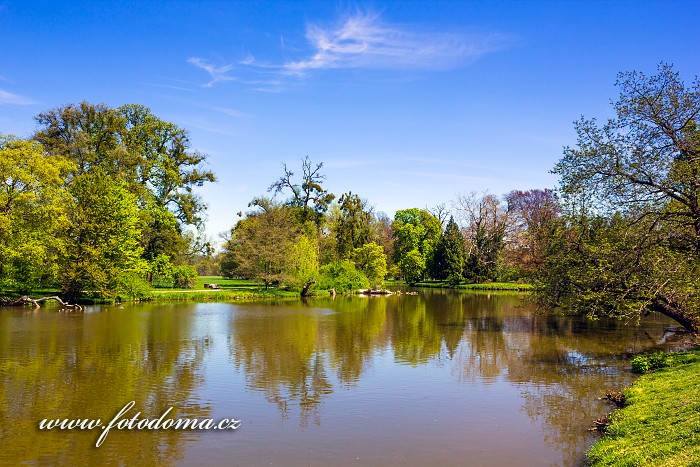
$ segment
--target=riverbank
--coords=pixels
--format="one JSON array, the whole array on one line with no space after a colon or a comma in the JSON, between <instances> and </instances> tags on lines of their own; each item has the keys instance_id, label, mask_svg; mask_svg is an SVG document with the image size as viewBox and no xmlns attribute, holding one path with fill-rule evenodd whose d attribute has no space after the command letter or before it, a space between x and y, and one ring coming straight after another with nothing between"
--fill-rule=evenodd
<instances>
[{"instance_id":1,"label":"riverbank","mask_svg":"<svg viewBox=\"0 0 700 467\"><path fill-rule=\"evenodd\" d=\"M640 377L632 386L624 391L626 400L623 408L610 414L605 436L587 452L592 466L683 466L696 465L700 457L700 349L691 351L668 354L663 363L666 367Z\"/></svg>"},{"instance_id":2,"label":"riverbank","mask_svg":"<svg viewBox=\"0 0 700 467\"><path fill-rule=\"evenodd\" d=\"M257 300L290 299L299 297L299 291L281 289L273 286L266 288L263 283L257 281L245 279L228 279L217 276L199 276L193 288L181 288L157 287L141 291L138 295L130 296L121 295L115 300L108 300L96 298L83 298L79 304L91 304L110 303L124 301L214 301ZM481 291L528 291L532 289L532 285L510 282L501 282L474 284L460 284L456 286L451 286L445 281L429 281L415 284L411 287L438 288L444 288ZM43 289L31 294L32 298L59 295L59 291L52 289ZM386 287L406 286L405 282L388 280L385 284ZM21 295L16 293L9 293L10 298L17 298ZM328 291L318 291L319 295L326 295Z\"/></svg>"},{"instance_id":3,"label":"riverbank","mask_svg":"<svg viewBox=\"0 0 700 467\"><path fill-rule=\"evenodd\" d=\"M78 303L82 305L105 304L120 302L139 301L143 302L154 301L227 301L250 300L271 300L295 298L299 298L299 292L282 289L273 286L266 288L262 282L244 279L228 279L217 276L200 276L192 288L156 287L142 290L137 294L131 295L121 294L113 299L104 299L96 297L83 297ZM47 288L37 290L29 294L31 298L35 298L60 295L60 290ZM10 291L4 293L0 291L0 297L7 295L8 299L16 299L23 295L16 292Z\"/></svg>"},{"instance_id":4,"label":"riverbank","mask_svg":"<svg viewBox=\"0 0 700 467\"><path fill-rule=\"evenodd\" d=\"M413 287L440 288L446 288L470 290L511 291L529 291L534 287L530 284L525 283L505 282L473 283L461 283L455 286L451 285L446 281L430 281L428 282L420 282L413 285Z\"/></svg>"}]
</instances>

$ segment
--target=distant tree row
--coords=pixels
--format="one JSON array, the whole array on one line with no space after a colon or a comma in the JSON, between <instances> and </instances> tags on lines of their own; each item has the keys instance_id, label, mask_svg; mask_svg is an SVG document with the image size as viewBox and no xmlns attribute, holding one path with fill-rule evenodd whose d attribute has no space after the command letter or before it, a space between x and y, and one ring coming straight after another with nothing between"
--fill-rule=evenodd
<instances>
[{"instance_id":1,"label":"distant tree row","mask_svg":"<svg viewBox=\"0 0 700 467\"><path fill-rule=\"evenodd\" d=\"M203 168L207 157L191 150L186 131L153 115L148 108L132 104L116 108L86 103L55 108L36 117L38 129L30 139L0 136L0 290L24 292L58 284L69 301L87 295L109 298L121 294L135 297L152 284L191 285L196 277L195 265L203 273L249 278L311 294L314 288L341 291L380 286L387 277L404 279L410 284L436 279L455 286L462 282L527 281L534 284L539 303L594 317L609 316L635 321L656 311L697 332L700 328L700 83L696 80L688 89L670 65L661 64L655 76L634 72L619 74L620 99L614 103L616 116L600 126L595 119L577 121L578 145L567 149L553 171L560 176L559 190L512 191L504 196L470 193L432 209L409 208L397 211L393 219L373 209L369 202L351 191L337 198L324 188L323 164L303 158L299 176L284 164L282 176L268 187L269 196L256 197L226 237L223 251L213 257L211 245L198 232L205 207L192 188L214 180L214 174Z\"/></svg>"},{"instance_id":2,"label":"distant tree row","mask_svg":"<svg viewBox=\"0 0 700 467\"><path fill-rule=\"evenodd\" d=\"M351 192L342 194L337 202L323 187L322 163L313 164L307 156L302 160L301 175L297 181L285 163L283 176L267 189L274 194L283 193L287 199L261 196L250 201L250 211L231 229L220 258L222 275L258 279L268 286L281 284L308 293L315 287L341 291L371 286L381 286L386 276L404 279L410 284L432 279L445 280L454 286L463 281L526 280L533 277L537 261L541 261L544 223L559 215L558 205L552 190L513 191L502 200L490 194L461 196L453 204L453 215L447 220L449 210L443 205L430 212L425 209L413 208L396 211L393 221L383 213L376 213L368 201Z\"/></svg>"},{"instance_id":3,"label":"distant tree row","mask_svg":"<svg viewBox=\"0 0 700 467\"><path fill-rule=\"evenodd\" d=\"M601 126L594 120L581 119L576 125L578 140L576 148L567 148L553 171L561 177L558 191L547 190L513 191L504 196L468 194L431 210L414 208L397 211L391 223L385 214L375 214L367 202L351 192L342 195L338 203L322 187L321 163L313 167L308 158L303 161L302 180L296 185L289 170L269 190L288 193L289 199L278 204L274 199L260 198L250 203L254 209L233 228L224 253L227 274L255 277L264 262L261 257L250 263L250 249L244 245L255 238L273 238L274 222L262 222L266 216L282 216L287 220L283 230L289 237L279 261L265 271L268 283L296 283L306 290L314 283L351 288L368 283L378 285L386 274L413 284L426 280L442 280L448 283L525 280L534 283L538 302L549 307L558 307L594 318L607 315L634 322L652 311L664 314L691 331L700 331L700 128L700 82L696 79L689 89L670 65L660 64L657 74L649 77L639 72L620 73L617 85L621 88L620 99L613 104L617 115ZM301 265L296 256L312 259ZM367 269L372 257L377 267ZM264 257L263 248L254 249ZM355 281L339 280L351 276Z\"/></svg>"},{"instance_id":4,"label":"distant tree row","mask_svg":"<svg viewBox=\"0 0 700 467\"><path fill-rule=\"evenodd\" d=\"M214 174L203 168L206 156L191 150L187 132L173 124L159 119L143 106L127 105L115 109L105 105L84 103L55 108L37 116L38 130L28 139L0 135L0 289L26 293L41 288L58 286L70 302L83 296L113 298L120 294L138 296L148 285L162 281L187 286L196 278L196 272L189 262L196 256L211 253L211 248L197 233L205 206L192 189L214 179Z\"/></svg>"}]
</instances>

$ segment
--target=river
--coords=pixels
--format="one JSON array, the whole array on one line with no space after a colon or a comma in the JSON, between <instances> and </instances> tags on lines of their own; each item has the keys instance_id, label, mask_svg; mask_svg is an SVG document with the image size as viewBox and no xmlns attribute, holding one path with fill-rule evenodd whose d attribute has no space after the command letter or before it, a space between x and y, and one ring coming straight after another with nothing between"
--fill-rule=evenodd
<instances>
[{"instance_id":1,"label":"river","mask_svg":"<svg viewBox=\"0 0 700 467\"><path fill-rule=\"evenodd\" d=\"M540 314L518 294L428 290L412 295L377 297L343 297L259 303L163 303L92 307L83 312L58 312L56 308L0 309L0 465L300 465L493 465L581 465L586 448L599 436L589 430L593 421L614 409L601 395L632 383L628 355L656 347L671 322L661 317L645 320L640 327L613 320L588 321L584 319ZM122 418L137 416L132 429L113 427L96 448L102 429L38 429L41 420L88 419L108 424L131 400L135 404ZM137 429L136 421L155 420L168 410L167 419L240 420L237 430Z\"/></svg>"}]
</instances>

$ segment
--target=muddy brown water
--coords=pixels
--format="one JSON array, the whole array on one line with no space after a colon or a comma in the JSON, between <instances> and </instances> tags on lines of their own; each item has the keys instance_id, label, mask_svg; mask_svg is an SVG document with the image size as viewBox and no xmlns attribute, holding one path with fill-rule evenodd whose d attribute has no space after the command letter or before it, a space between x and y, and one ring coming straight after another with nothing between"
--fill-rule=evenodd
<instances>
[{"instance_id":1,"label":"muddy brown water","mask_svg":"<svg viewBox=\"0 0 700 467\"><path fill-rule=\"evenodd\" d=\"M59 312L54 308L0 309L0 465L319 465L485 465L582 465L585 451L599 435L588 431L593 421L614 409L610 403L599 399L607 389L618 389L634 381L627 358L634 353L658 347L671 322L663 318L646 319L639 327L612 320L588 321L584 319L539 314L516 294L421 290L417 296L344 297L248 304L215 303L144 304L88 308L84 313ZM110 429L99 448L95 446L104 429L39 429L41 420L99 420L106 426L131 400L135 404L118 421L136 416L131 429L125 424ZM149 429L138 421L157 419L169 410L163 420L240 420L236 430Z\"/></svg>"}]
</instances>

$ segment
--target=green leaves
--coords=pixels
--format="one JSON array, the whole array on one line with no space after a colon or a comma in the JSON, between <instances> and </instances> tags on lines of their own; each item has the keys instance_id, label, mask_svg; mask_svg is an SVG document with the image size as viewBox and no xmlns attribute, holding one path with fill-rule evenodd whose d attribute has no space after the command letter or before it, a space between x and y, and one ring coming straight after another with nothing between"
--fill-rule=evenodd
<instances>
[{"instance_id":1,"label":"green leaves","mask_svg":"<svg viewBox=\"0 0 700 467\"><path fill-rule=\"evenodd\" d=\"M63 238L60 234L66 225L66 206L69 196L63 185L63 176L73 167L65 158L46 155L38 143L0 135L0 288L13 289L24 294L39 286L41 282L55 279L58 268L57 262L64 248Z\"/></svg>"},{"instance_id":2,"label":"green leaves","mask_svg":"<svg viewBox=\"0 0 700 467\"><path fill-rule=\"evenodd\" d=\"M456 285L464 279L464 271L466 260L465 241L459 229L452 216L451 216L444 233L441 236L435 251L435 256L433 264L433 276L438 279L446 279L450 285Z\"/></svg>"},{"instance_id":3,"label":"green leaves","mask_svg":"<svg viewBox=\"0 0 700 467\"><path fill-rule=\"evenodd\" d=\"M434 250L440 237L441 229L440 221L426 210L411 208L413 209L400 210L396 212L394 222L392 223L394 242L394 259L409 283L414 283L420 280L426 272L427 266L432 259Z\"/></svg>"},{"instance_id":4,"label":"green leaves","mask_svg":"<svg viewBox=\"0 0 700 467\"><path fill-rule=\"evenodd\" d=\"M339 201L340 215L335 228L336 247L339 258L347 259L355 248L358 248L370 242L372 232L371 227L372 217L364 202L359 196L350 192L342 195Z\"/></svg>"},{"instance_id":5,"label":"green leaves","mask_svg":"<svg viewBox=\"0 0 700 467\"><path fill-rule=\"evenodd\" d=\"M146 272L147 265L141 258L139 215L135 196L128 191L123 181L113 179L99 169L76 177L71 186L73 201L67 214L68 220L66 254L65 263L61 269L62 289L70 301L86 293L104 298L113 298L119 287L119 279L122 275Z\"/></svg>"},{"instance_id":6,"label":"green leaves","mask_svg":"<svg viewBox=\"0 0 700 467\"><path fill-rule=\"evenodd\" d=\"M387 273L387 268L386 255L384 254L383 247L373 241L353 250L351 258L356 268L366 276L371 286L381 286Z\"/></svg>"},{"instance_id":7,"label":"green leaves","mask_svg":"<svg viewBox=\"0 0 700 467\"><path fill-rule=\"evenodd\" d=\"M700 135L695 121L700 112L700 84L696 81L689 90L667 64L661 64L657 75L647 77L639 71L619 74L620 99L614 104L618 116L601 127L593 120L583 119L576 123L578 146L566 149L554 172L561 176L561 192L566 216L556 232L552 232L550 247L540 280L540 298L590 316L609 315L634 320L651 311L661 312L692 330L698 330L700 323L700 179Z\"/></svg>"},{"instance_id":8,"label":"green leaves","mask_svg":"<svg viewBox=\"0 0 700 467\"><path fill-rule=\"evenodd\" d=\"M297 242L300 232L300 228L293 209L286 207L275 206L266 211L259 213L254 213L241 221L231 230L231 238L225 245L225 262L233 267L231 271L224 271L225 275L259 279L265 283L266 287L276 282L280 282L288 278L288 255Z\"/></svg>"},{"instance_id":9,"label":"green leaves","mask_svg":"<svg viewBox=\"0 0 700 467\"><path fill-rule=\"evenodd\" d=\"M12 288L23 293L40 284L52 285L57 276L70 300L87 293L106 298L114 297L119 289L119 277L127 274L146 279L148 272L144 259L151 260L167 254L176 264L184 261L189 241L182 233L184 224L201 224L204 205L192 188L214 180L213 173L205 169L206 155L191 150L187 131L156 117L145 106L129 105L114 109L102 104L81 103L50 110L36 117L39 127L33 142L0 136L0 288ZM141 288L135 278L127 289Z\"/></svg>"}]
</instances>

